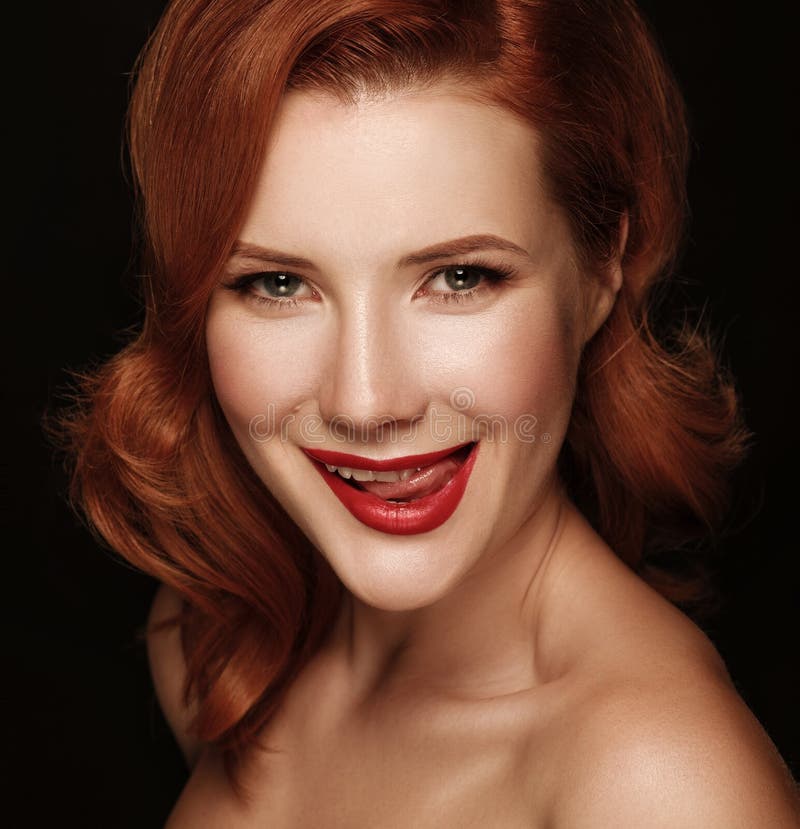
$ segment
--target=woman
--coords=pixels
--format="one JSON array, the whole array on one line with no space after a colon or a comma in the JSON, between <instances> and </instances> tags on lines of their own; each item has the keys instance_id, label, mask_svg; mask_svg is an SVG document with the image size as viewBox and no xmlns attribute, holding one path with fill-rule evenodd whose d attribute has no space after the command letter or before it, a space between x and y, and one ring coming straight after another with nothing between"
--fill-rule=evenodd
<instances>
[{"instance_id":1,"label":"woman","mask_svg":"<svg viewBox=\"0 0 800 829\"><path fill-rule=\"evenodd\" d=\"M144 231L146 320L140 336L84 384L85 400L67 423L76 456L73 493L101 535L131 562L163 582L151 613L150 662L160 702L193 771L168 826L796 826L799 814L793 784L773 746L735 693L718 656L701 632L664 598L689 599L694 585L653 567L663 553L712 530L725 514L725 477L741 457L746 440L731 383L720 373L708 341L696 333L656 336L648 325L649 289L670 272L682 234L687 139L679 93L632 2L608 2L339 2L174 0L142 55L130 110L130 144Z\"/></svg>"}]
</instances>

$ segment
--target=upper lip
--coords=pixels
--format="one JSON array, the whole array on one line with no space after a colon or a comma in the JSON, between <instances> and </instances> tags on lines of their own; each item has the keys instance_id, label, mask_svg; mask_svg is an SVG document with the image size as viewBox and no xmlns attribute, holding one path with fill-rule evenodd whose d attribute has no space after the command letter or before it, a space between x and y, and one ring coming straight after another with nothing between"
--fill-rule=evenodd
<instances>
[{"instance_id":1,"label":"upper lip","mask_svg":"<svg viewBox=\"0 0 800 829\"><path fill-rule=\"evenodd\" d=\"M328 450L302 448L306 454L318 461L335 466L356 469L376 471L391 471L428 466L470 444L470 441L435 452L380 460Z\"/></svg>"}]
</instances>

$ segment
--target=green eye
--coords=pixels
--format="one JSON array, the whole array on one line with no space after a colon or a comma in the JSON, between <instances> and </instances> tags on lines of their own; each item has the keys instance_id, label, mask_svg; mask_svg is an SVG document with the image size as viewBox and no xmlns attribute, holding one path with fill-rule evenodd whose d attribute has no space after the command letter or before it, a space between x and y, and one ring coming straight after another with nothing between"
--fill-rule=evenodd
<instances>
[{"instance_id":1,"label":"green eye","mask_svg":"<svg viewBox=\"0 0 800 829\"><path fill-rule=\"evenodd\" d=\"M297 277L289 274L279 272L262 274L257 281L261 282L267 294L276 297L285 297L292 296L298 289L303 282Z\"/></svg>"},{"instance_id":2,"label":"green eye","mask_svg":"<svg viewBox=\"0 0 800 829\"><path fill-rule=\"evenodd\" d=\"M454 290L468 290L474 287L480 283L482 276L480 271L476 269L461 267L452 267L443 270L444 280L448 287Z\"/></svg>"},{"instance_id":3,"label":"green eye","mask_svg":"<svg viewBox=\"0 0 800 829\"><path fill-rule=\"evenodd\" d=\"M480 298L486 293L512 277L513 271L504 267L491 266L481 263L453 265L438 269L427 282L426 292L432 301L443 303L462 303Z\"/></svg>"}]
</instances>

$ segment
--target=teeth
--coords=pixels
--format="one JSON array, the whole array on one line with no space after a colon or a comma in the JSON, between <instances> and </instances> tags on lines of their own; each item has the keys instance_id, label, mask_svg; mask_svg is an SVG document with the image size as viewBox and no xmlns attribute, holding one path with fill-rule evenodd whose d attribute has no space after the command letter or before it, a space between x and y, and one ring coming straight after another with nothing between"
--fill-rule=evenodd
<instances>
[{"instance_id":1,"label":"teeth","mask_svg":"<svg viewBox=\"0 0 800 829\"><path fill-rule=\"evenodd\" d=\"M362 470L352 469L351 472L353 479L360 482L363 481L372 481L377 474L367 470Z\"/></svg>"},{"instance_id":2,"label":"teeth","mask_svg":"<svg viewBox=\"0 0 800 829\"><path fill-rule=\"evenodd\" d=\"M394 482L402 481L406 481L422 468L413 468L404 470L392 471L377 471L354 469L325 464L326 467L329 472L336 472L346 479L352 478L358 482L369 481Z\"/></svg>"},{"instance_id":3,"label":"teeth","mask_svg":"<svg viewBox=\"0 0 800 829\"><path fill-rule=\"evenodd\" d=\"M397 471L383 471L371 473L368 472L364 474L370 474L370 479L382 482L393 482L401 479L401 474Z\"/></svg>"}]
</instances>

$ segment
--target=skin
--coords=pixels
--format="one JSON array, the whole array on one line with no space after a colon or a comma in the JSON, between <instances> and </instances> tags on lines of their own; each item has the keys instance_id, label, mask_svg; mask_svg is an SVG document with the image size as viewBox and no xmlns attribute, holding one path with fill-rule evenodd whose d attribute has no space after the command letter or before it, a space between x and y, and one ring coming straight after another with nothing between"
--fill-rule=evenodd
<instances>
[{"instance_id":1,"label":"skin","mask_svg":"<svg viewBox=\"0 0 800 829\"><path fill-rule=\"evenodd\" d=\"M214 751L193 744L179 697L181 663L176 637L150 637L151 667L162 704L194 771L168 826L218 826L703 826L798 825L791 782L771 743L734 692L717 654L699 630L624 567L571 504L556 474L556 462L568 425L580 353L612 309L623 276L618 259L604 273L581 273L564 214L547 196L536 131L507 112L479 103L457 85L443 81L438 86L345 104L325 95L294 91L285 98L240 241L307 259L312 265L287 268L253 254L233 256L210 303L206 334L215 395L242 449L259 476L329 562L350 593L329 640L294 685L264 737L279 754L256 753L246 766L247 804L233 798ZM431 427L435 415L442 424L502 417L510 427L506 440L485 436L466 492L453 517L432 532L404 537L380 533L360 523L339 503L300 448L328 448L380 459L433 451L462 442ZM479 232L512 241L523 253L492 249L400 268L398 260L436 244ZM442 301L440 295L455 292L443 270L478 260L514 273L496 286L483 282L469 302ZM275 296L262 281L245 294L226 288L242 273L289 272L301 278L290 307L263 306L254 296ZM250 425L268 406L285 429L282 438L254 439ZM178 598L162 589L152 612L154 622L173 611ZM359 427L347 441L337 440L333 424L344 415ZM521 440L512 424L535 416L535 441ZM474 405L464 411L452 393L469 388Z\"/></svg>"}]
</instances>

